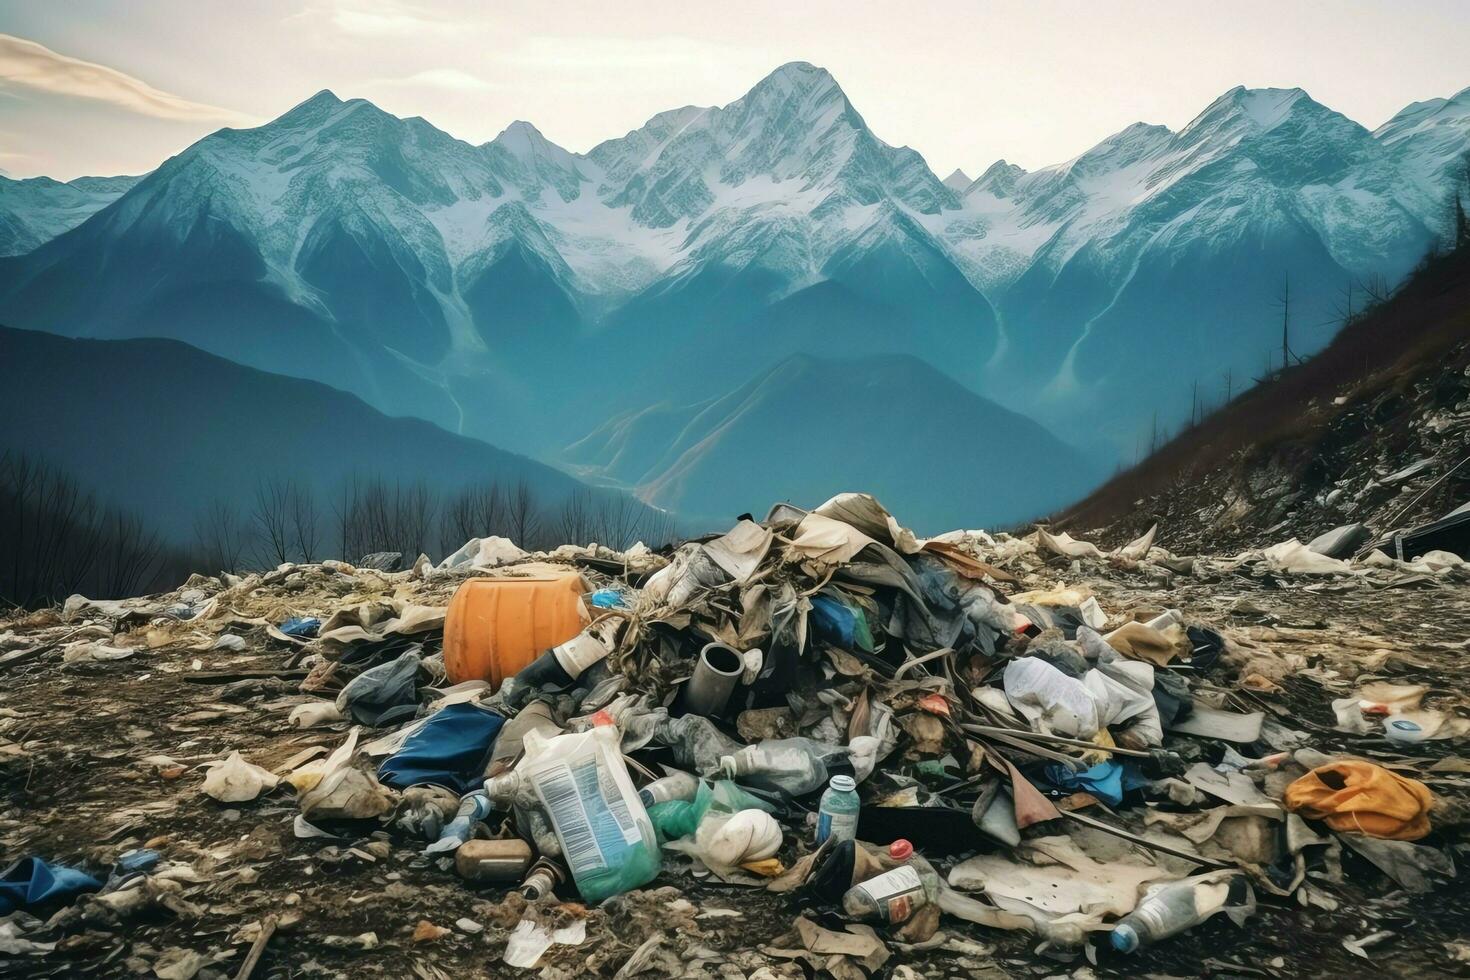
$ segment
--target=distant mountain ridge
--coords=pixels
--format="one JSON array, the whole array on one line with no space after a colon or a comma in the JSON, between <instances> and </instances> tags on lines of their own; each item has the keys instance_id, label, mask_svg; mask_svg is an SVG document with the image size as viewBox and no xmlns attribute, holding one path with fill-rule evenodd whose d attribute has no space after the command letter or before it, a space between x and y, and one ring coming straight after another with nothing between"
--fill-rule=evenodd
<instances>
[{"instance_id":1,"label":"distant mountain ridge","mask_svg":"<svg viewBox=\"0 0 1470 980\"><path fill-rule=\"evenodd\" d=\"M1401 279L1443 230L1444 207L1470 139L1470 92L1411 106L1373 133L1293 89L1231 89L1180 131L1136 123L1068 163L1029 172L1000 160L969 183L961 172L939 181L917 152L881 141L825 70L799 62L781 67L728 106L675 108L583 155L567 152L521 121L480 147L455 139L419 118L399 119L366 102L322 92L258 129L218 131L175 156L76 227L0 264L0 305L14 324L84 337L168 335L256 368L329 382L394 415L413 415L547 459L610 417L666 401L687 404L750 381L791 355L914 356L971 390L1038 419L1071 442L1116 457L1130 451L1155 416L1166 423L1188 414L1192 392L1227 375L1248 378L1280 339L1279 293L1290 289L1294 352L1307 354L1331 338L1328 322L1350 283ZM13 197L0 194L0 222Z\"/></svg>"},{"instance_id":2,"label":"distant mountain ridge","mask_svg":"<svg viewBox=\"0 0 1470 980\"><path fill-rule=\"evenodd\" d=\"M137 514L175 543L189 542L195 518L218 499L248 516L258 487L266 481L291 480L313 492L323 515L329 515L347 479L383 480L390 486L423 484L444 498L468 486L497 482L505 491L523 482L541 505L551 510L582 487L576 480L543 464L440 429L421 419L385 417L352 395L312 382L263 373L170 340L78 340L0 326L0 449L31 453L75 474L110 503Z\"/></svg>"},{"instance_id":3,"label":"distant mountain ridge","mask_svg":"<svg viewBox=\"0 0 1470 980\"><path fill-rule=\"evenodd\" d=\"M747 383L707 401L685 406L660 405L614 417L564 453L579 473L637 487L642 497L658 506L691 513L704 506L714 513L755 512L777 499L801 503L828 498L856 480L928 533L963 524L981 514L994 526L1018 522L1076 498L1102 474L1094 463L1035 423L975 394L916 357L824 358L797 353Z\"/></svg>"},{"instance_id":4,"label":"distant mountain ridge","mask_svg":"<svg viewBox=\"0 0 1470 980\"><path fill-rule=\"evenodd\" d=\"M16 180L0 173L0 256L20 255L30 251L79 224L123 194L142 178L133 176L99 177L80 177L64 183L45 176Z\"/></svg>"}]
</instances>

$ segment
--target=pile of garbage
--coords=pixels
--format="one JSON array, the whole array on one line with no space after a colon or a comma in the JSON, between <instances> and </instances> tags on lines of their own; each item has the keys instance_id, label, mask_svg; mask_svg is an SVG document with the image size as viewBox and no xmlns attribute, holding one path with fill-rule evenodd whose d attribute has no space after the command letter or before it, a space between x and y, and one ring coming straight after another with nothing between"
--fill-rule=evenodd
<instances>
[{"instance_id":1,"label":"pile of garbage","mask_svg":"<svg viewBox=\"0 0 1470 980\"><path fill-rule=\"evenodd\" d=\"M1022 934L1036 956L1109 964L1194 929L1217 915L1243 926L1262 904L1335 909L1349 856L1412 894L1451 878L1462 807L1416 775L1447 777L1453 798L1467 765L1452 750L1470 731L1462 699L1314 664L1169 604L1113 610L1078 579L1087 564L1123 569L1162 590L1181 578L1275 577L1376 587L1417 577L1464 586L1470 567L1454 555L1353 564L1292 543L1224 559L1177 556L1153 545L1154 531L1111 552L1042 528L1024 537L965 530L921 540L870 496L848 492L808 512L788 505L662 554L588 546L530 555L501 538L477 539L436 565L423 555L399 572L400 556L282 567L264 575L196 577L175 593L136 601L73 600L0 633L0 670L58 657L63 665L105 665L162 647L226 654L270 644L281 668L193 671L221 706L253 704L261 725L335 736L269 765L236 750L198 763L156 755L147 764L229 808L273 798L294 807L290 833L346 859L412 846L443 879L483 893L519 896L499 962L554 974L555 951L585 942L587 909L660 884L696 882L781 896L794 924L733 976L882 975L896 951L985 952L972 930ZM30 854L0 879L0 952L42 956L79 923L164 902L188 906L192 869L143 846L96 873ZM701 975L698 955L674 955L662 931L607 968L618 975ZM1331 732L1272 703L1284 684L1310 682L1333 694ZM253 929L239 976L248 976L290 911ZM177 950L181 963L153 964L156 976L193 977L210 964ZM412 940L430 942L451 930L423 919Z\"/></svg>"}]
</instances>

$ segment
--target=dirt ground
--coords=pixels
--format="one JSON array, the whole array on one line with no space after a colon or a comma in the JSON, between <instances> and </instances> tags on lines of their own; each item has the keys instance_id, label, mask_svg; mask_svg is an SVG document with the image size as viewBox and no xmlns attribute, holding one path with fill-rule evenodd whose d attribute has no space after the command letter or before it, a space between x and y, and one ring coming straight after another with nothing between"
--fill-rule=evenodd
<instances>
[{"instance_id":1,"label":"dirt ground","mask_svg":"<svg viewBox=\"0 0 1470 980\"><path fill-rule=\"evenodd\" d=\"M241 654L166 646L112 662L63 664L50 657L7 668L1 702L0 843L5 861L32 854L98 871L130 848L151 847L194 870L178 889L123 920L95 912L64 924L55 953L0 958L0 974L19 976L152 976L157 966L194 951L204 962L198 976L235 976L261 921L273 916L281 923L253 977L631 976L635 950L650 964L646 976L751 977L805 976L799 965L762 952L782 945L796 913L785 896L698 880L670 858L654 885L593 909L554 905L537 914L562 920L588 918L586 942L552 947L535 970L514 970L500 961L509 933L524 913L524 900L493 887L468 885L401 834L342 827L346 840L298 839L292 832L297 808L284 790L245 804L222 805L201 794L201 763L237 751L270 770L311 745L336 746L340 732L292 729L285 721L297 681L267 678L244 685L197 681L208 671L281 670L291 650L262 640ZM1470 976L1470 895L1457 883L1427 895L1408 895L1365 863L1347 854L1345 885L1319 884L1338 901L1333 912L1258 895L1259 912L1240 930L1220 916L1189 934L1126 958L1103 949L1096 963L1034 955L1035 939L946 919L928 949L894 949L879 975L901 977L1192 976L1339 977L1366 970L1380 976ZM1374 676L1429 686L1448 703L1470 692L1470 598L1463 584L1420 583L1383 589L1360 582L1261 579L1235 574L1159 582L1139 570L1074 569L1057 560L1056 578L1091 585L1106 609L1178 606L1192 619L1232 628L1274 649L1338 670L1347 685L1355 660L1374 661ZM1286 677L1283 692L1258 696L1286 727L1311 733L1313 747L1389 755L1389 742L1333 732L1329 692L1313 679ZM1457 754L1448 741L1428 743L1407 762L1453 808L1470 798L1470 776L1426 771L1433 760ZM1458 832L1437 825L1429 842L1467 853ZM1342 942L1383 931L1393 933L1355 957ZM415 943L415 929L425 920L450 931Z\"/></svg>"}]
</instances>

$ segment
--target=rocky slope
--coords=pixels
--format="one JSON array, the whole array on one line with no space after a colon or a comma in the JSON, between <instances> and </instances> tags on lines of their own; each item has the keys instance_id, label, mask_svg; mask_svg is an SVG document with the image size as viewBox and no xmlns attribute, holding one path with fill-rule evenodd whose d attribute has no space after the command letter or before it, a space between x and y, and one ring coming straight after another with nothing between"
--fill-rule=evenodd
<instances>
[{"instance_id":1,"label":"rocky slope","mask_svg":"<svg viewBox=\"0 0 1470 980\"><path fill-rule=\"evenodd\" d=\"M1172 548L1227 550L1298 537L1304 541L1344 523L1365 523L1379 534L1433 520L1470 501L1470 464L1455 470L1470 454L1470 249L1430 262L1388 301L1359 317L1316 357L1247 392L1060 515L1056 523L1071 529L1107 529L1121 537L1160 523L1160 542Z\"/></svg>"},{"instance_id":2,"label":"rocky slope","mask_svg":"<svg viewBox=\"0 0 1470 980\"><path fill-rule=\"evenodd\" d=\"M126 192L141 178L129 176L107 177L82 177L66 182L40 177L17 180L0 174L0 257L25 254L79 224Z\"/></svg>"}]
</instances>

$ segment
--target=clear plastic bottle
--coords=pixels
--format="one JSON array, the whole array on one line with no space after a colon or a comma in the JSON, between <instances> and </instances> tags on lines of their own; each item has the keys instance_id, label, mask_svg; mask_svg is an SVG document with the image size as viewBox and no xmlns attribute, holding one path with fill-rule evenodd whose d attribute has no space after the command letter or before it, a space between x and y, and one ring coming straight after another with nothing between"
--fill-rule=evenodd
<instances>
[{"instance_id":1,"label":"clear plastic bottle","mask_svg":"<svg viewBox=\"0 0 1470 980\"><path fill-rule=\"evenodd\" d=\"M801 796L812 792L827 782L828 774L823 758L831 753L810 739L809 738L768 739L741 749L720 759L720 768L725 777L761 788L776 790L791 796Z\"/></svg>"},{"instance_id":2,"label":"clear plastic bottle","mask_svg":"<svg viewBox=\"0 0 1470 980\"><path fill-rule=\"evenodd\" d=\"M906 921L920 908L934 901L938 896L943 883L939 873L923 857L911 853L911 847L908 855L899 860L890 848L890 856L902 862L891 869L853 886L843 896L843 908L848 915L861 920L876 920L886 924L897 924Z\"/></svg>"},{"instance_id":3,"label":"clear plastic bottle","mask_svg":"<svg viewBox=\"0 0 1470 980\"><path fill-rule=\"evenodd\" d=\"M1239 926L1255 911L1255 898L1247 878L1239 872L1206 874L1151 888L1137 907L1114 926L1110 939L1113 948L1124 953L1131 953L1140 947L1180 934L1198 925L1217 913L1224 912Z\"/></svg>"},{"instance_id":4,"label":"clear plastic bottle","mask_svg":"<svg viewBox=\"0 0 1470 980\"><path fill-rule=\"evenodd\" d=\"M678 772L652 781L639 790L640 799L646 807L673 800L688 801L695 798L699 785L699 779L689 773Z\"/></svg>"},{"instance_id":5,"label":"clear plastic bottle","mask_svg":"<svg viewBox=\"0 0 1470 980\"><path fill-rule=\"evenodd\" d=\"M553 856L561 856L561 847L550 820L537 797L533 783L519 769L488 777L484 782L485 794L493 809L512 812L521 833L531 839L540 853Z\"/></svg>"},{"instance_id":6,"label":"clear plastic bottle","mask_svg":"<svg viewBox=\"0 0 1470 980\"><path fill-rule=\"evenodd\" d=\"M831 778L828 789L823 793L819 805L815 841L819 845L831 836L839 841L855 840L861 803L855 788L854 778L846 775L836 775Z\"/></svg>"},{"instance_id":7,"label":"clear plastic bottle","mask_svg":"<svg viewBox=\"0 0 1470 980\"><path fill-rule=\"evenodd\" d=\"M657 741L670 747L676 764L701 776L710 777L719 775L721 758L740 750L740 744L726 735L707 718L695 714L660 722L655 731Z\"/></svg>"}]
</instances>

